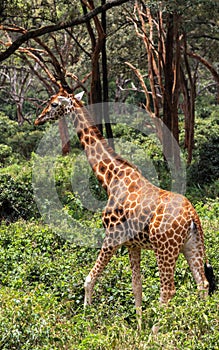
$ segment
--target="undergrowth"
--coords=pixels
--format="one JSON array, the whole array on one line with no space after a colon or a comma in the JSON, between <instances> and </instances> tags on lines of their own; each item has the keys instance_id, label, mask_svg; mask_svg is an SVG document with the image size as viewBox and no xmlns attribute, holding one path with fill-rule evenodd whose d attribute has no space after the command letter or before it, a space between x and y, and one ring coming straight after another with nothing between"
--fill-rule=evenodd
<instances>
[{"instance_id":1,"label":"undergrowth","mask_svg":"<svg viewBox=\"0 0 219 350\"><path fill-rule=\"evenodd\" d=\"M98 254L98 250L84 246L77 246L63 239L51 231L49 227L39 221L28 221L21 220L10 224L2 222L0 230L0 349L8 350L15 349L32 349L36 350L67 349L93 350L102 349L123 350L164 349L189 349L194 350L215 349L219 347L219 305L219 296L218 291L206 300L201 300L198 295L196 286L186 262L182 256L178 259L175 276L176 287L177 291L176 295L167 307L161 307L158 302L159 294L159 278L155 258L152 251L143 251L141 265L143 280L143 314L142 331L138 332L131 286L131 273L126 249L120 249L105 269L95 288L93 305L84 310L83 305L84 292L83 283ZM196 208L202 220L204 230L207 253L217 277L219 266L219 248L218 214L219 206L217 200L210 200L204 204L199 202ZM157 335L152 332L152 327L158 327Z\"/></svg>"}]
</instances>

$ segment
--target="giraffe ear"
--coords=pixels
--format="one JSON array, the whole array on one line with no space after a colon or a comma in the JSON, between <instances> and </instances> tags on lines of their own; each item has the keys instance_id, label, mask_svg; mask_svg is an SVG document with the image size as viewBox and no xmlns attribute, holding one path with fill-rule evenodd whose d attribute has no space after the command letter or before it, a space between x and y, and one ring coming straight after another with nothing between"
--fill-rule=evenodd
<instances>
[{"instance_id":1,"label":"giraffe ear","mask_svg":"<svg viewBox=\"0 0 219 350\"><path fill-rule=\"evenodd\" d=\"M84 91L83 91L79 93L74 96L76 100L77 99L78 101L82 101L81 100L84 94Z\"/></svg>"},{"instance_id":2,"label":"giraffe ear","mask_svg":"<svg viewBox=\"0 0 219 350\"><path fill-rule=\"evenodd\" d=\"M60 104L68 105L70 101L70 99L66 97L62 96L58 96L59 103L60 102L62 103Z\"/></svg>"}]
</instances>

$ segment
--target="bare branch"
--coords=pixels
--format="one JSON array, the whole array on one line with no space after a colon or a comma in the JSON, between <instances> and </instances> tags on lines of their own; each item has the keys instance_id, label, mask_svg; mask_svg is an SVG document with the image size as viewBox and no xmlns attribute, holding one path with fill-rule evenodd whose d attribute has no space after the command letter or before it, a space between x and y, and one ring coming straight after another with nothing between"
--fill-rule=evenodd
<instances>
[{"instance_id":1,"label":"bare branch","mask_svg":"<svg viewBox=\"0 0 219 350\"><path fill-rule=\"evenodd\" d=\"M89 57L91 57L91 54L86 50L84 48L79 42L76 37L72 34L70 30L66 29L66 31L69 35L75 42L80 49Z\"/></svg>"},{"instance_id":2,"label":"bare branch","mask_svg":"<svg viewBox=\"0 0 219 350\"><path fill-rule=\"evenodd\" d=\"M213 66L213 65L208 62L207 60L196 53L189 51L187 51L186 54L191 57L194 58L203 64L212 74L214 78L217 83L218 85L219 83L219 75L216 70Z\"/></svg>"},{"instance_id":3,"label":"bare branch","mask_svg":"<svg viewBox=\"0 0 219 350\"><path fill-rule=\"evenodd\" d=\"M138 69L134 67L131 63L127 62L125 62L133 71L138 78L140 82L142 87L145 94L146 100L146 105L145 107L147 111L150 115L154 117L155 116L150 107L150 96L149 92L145 83L142 75Z\"/></svg>"}]
</instances>

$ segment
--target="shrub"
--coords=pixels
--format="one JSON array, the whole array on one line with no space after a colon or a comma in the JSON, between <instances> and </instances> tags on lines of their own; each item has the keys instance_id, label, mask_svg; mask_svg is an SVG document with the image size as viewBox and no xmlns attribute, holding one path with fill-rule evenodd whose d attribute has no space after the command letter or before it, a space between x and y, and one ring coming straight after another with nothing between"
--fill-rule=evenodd
<instances>
[{"instance_id":1,"label":"shrub","mask_svg":"<svg viewBox=\"0 0 219 350\"><path fill-rule=\"evenodd\" d=\"M93 265L98 253L97 249L74 245L52 232L49 227L38 222L27 222L20 220L9 225L3 222L0 227L0 282L1 286L0 295L0 348L4 350L18 349L27 350L31 349L42 350L60 349L101 350L131 350L136 348L140 350L156 350L187 349L196 350L217 349L219 345L218 328L218 310L219 296L218 292L206 300L199 300L197 289L186 261L182 256L178 259L175 276L176 288L176 295L167 307L161 307L158 302L159 292L159 276L155 258L153 252L143 250L141 268L143 280L143 320L141 333L137 332L134 302L131 286L131 273L126 249L121 248L106 267L102 276L96 284L94 294L93 305L84 311L83 306L84 290L83 285L85 277ZM219 268L218 200L209 200L206 204L199 202L196 208L201 217L205 234L206 249L216 275ZM156 335L151 332L154 325L160 326ZM100 226L98 220L96 227Z\"/></svg>"},{"instance_id":2,"label":"shrub","mask_svg":"<svg viewBox=\"0 0 219 350\"><path fill-rule=\"evenodd\" d=\"M11 162L9 161L13 158L12 155L12 148L10 146L2 144L0 144L0 167L6 166L6 165Z\"/></svg>"},{"instance_id":3,"label":"shrub","mask_svg":"<svg viewBox=\"0 0 219 350\"><path fill-rule=\"evenodd\" d=\"M190 167L188 171L188 183L190 187L195 183L203 186L211 183L219 179L219 165L218 161L219 145L219 121L218 117L219 111L219 107L215 107L211 115L207 118L197 118L196 123L195 138L194 161Z\"/></svg>"},{"instance_id":4,"label":"shrub","mask_svg":"<svg viewBox=\"0 0 219 350\"><path fill-rule=\"evenodd\" d=\"M21 126L16 122L7 117L5 114L0 112L0 127L1 141L1 145L6 145L11 148L14 155L14 160L23 159L21 158L29 159L33 150L35 149L37 144L39 140L42 136L42 131L39 129L36 130L34 125L32 125L25 123ZM1 156L1 150L0 152L0 158Z\"/></svg>"},{"instance_id":5,"label":"shrub","mask_svg":"<svg viewBox=\"0 0 219 350\"><path fill-rule=\"evenodd\" d=\"M36 217L39 215L37 209L33 196L32 181L31 172L31 168L27 166L22 166L15 165L4 169L0 174L0 220L14 221L20 218L28 219L32 217Z\"/></svg>"}]
</instances>

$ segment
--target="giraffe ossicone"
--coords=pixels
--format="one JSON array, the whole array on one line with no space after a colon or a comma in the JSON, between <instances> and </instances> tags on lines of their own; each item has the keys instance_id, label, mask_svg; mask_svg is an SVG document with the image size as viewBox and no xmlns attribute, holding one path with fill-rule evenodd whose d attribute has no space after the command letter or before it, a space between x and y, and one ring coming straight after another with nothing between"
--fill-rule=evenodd
<instances>
[{"instance_id":1,"label":"giraffe ossicone","mask_svg":"<svg viewBox=\"0 0 219 350\"><path fill-rule=\"evenodd\" d=\"M85 281L85 305L91 304L94 284L97 279L116 251L121 245L125 245L128 249L132 273L132 285L137 313L141 316L142 292L142 287L140 267L141 249L149 249L154 251L158 265L160 280L160 303L167 303L175 293L174 275L175 265L179 254L183 253L189 265L199 290L202 291L203 297L207 296L209 290L213 291L215 287L214 277L211 273L209 266L206 274L203 266L206 259L203 230L198 215L190 202L182 195L164 190L150 183L135 166L118 155L109 145L93 122L91 117L81 101L83 94L69 94L62 88L56 95L52 96L47 106L35 121L35 125L39 125L51 120L57 120L68 114L72 114L74 126L89 163L95 175L106 191L108 196L108 200L102 215L102 219L105 230L105 236L100 252L96 261Z\"/></svg>"}]
</instances>

